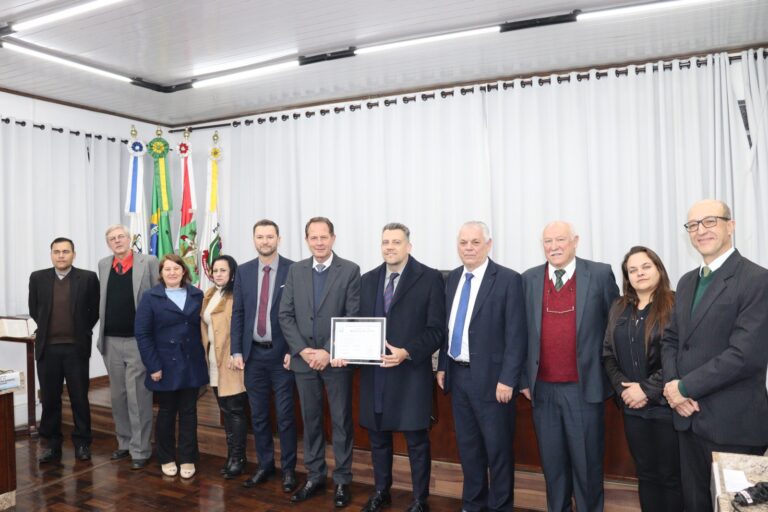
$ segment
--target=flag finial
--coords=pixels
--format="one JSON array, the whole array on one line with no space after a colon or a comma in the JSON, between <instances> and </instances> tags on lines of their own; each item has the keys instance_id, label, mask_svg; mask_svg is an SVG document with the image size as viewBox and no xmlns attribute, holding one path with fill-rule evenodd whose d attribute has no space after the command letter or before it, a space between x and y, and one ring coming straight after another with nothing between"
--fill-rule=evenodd
<instances>
[{"instance_id":1,"label":"flag finial","mask_svg":"<svg viewBox=\"0 0 768 512\"><path fill-rule=\"evenodd\" d=\"M162 129L158 126L155 132L155 133L157 137L161 137L163 133Z\"/></svg>"},{"instance_id":2,"label":"flag finial","mask_svg":"<svg viewBox=\"0 0 768 512\"><path fill-rule=\"evenodd\" d=\"M131 125L131 129L130 132L132 139L135 139L137 137L138 133L137 129L136 129L135 125Z\"/></svg>"},{"instance_id":3,"label":"flag finial","mask_svg":"<svg viewBox=\"0 0 768 512\"><path fill-rule=\"evenodd\" d=\"M213 140L214 145L218 144L219 138L219 137L217 129L214 133L212 138Z\"/></svg>"},{"instance_id":4,"label":"flag finial","mask_svg":"<svg viewBox=\"0 0 768 512\"><path fill-rule=\"evenodd\" d=\"M190 127L185 127L183 134L184 140L189 140L191 129Z\"/></svg>"}]
</instances>

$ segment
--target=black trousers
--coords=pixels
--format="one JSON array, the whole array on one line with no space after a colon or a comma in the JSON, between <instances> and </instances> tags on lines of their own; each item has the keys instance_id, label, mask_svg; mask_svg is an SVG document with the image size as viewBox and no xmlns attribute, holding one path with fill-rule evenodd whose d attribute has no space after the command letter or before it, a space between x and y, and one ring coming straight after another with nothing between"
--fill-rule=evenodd
<instances>
[{"instance_id":1,"label":"black trousers","mask_svg":"<svg viewBox=\"0 0 768 512\"><path fill-rule=\"evenodd\" d=\"M765 446L724 445L712 442L696 434L691 430L678 432L680 451L683 499L686 512L709 512L713 511L710 485L711 475L712 453L716 451L754 455L762 455L767 450Z\"/></svg>"},{"instance_id":2,"label":"black trousers","mask_svg":"<svg viewBox=\"0 0 768 512\"><path fill-rule=\"evenodd\" d=\"M246 419L245 408L247 401L247 393L243 392L238 394L221 397L218 392L218 387L214 386L212 388L223 417L229 457L237 459L245 458L246 454L247 421Z\"/></svg>"},{"instance_id":3,"label":"black trousers","mask_svg":"<svg viewBox=\"0 0 768 512\"><path fill-rule=\"evenodd\" d=\"M42 413L39 428L39 434L46 442L48 448L61 449L63 439L61 426L62 420L62 403L61 398L64 382L66 382L74 420L72 438L74 446L89 446L92 442L90 408L88 399L89 379L89 360L80 353L77 346L69 344L49 344L45 346L42 357L37 361L37 369L40 386Z\"/></svg>"},{"instance_id":4,"label":"black trousers","mask_svg":"<svg viewBox=\"0 0 768 512\"><path fill-rule=\"evenodd\" d=\"M677 435L672 424L671 416L667 419L646 419L636 416L625 414L624 419L625 432L631 454L635 462L639 484L639 496L642 512L683 512L683 503L681 485L679 450Z\"/></svg>"},{"instance_id":5,"label":"black trousers","mask_svg":"<svg viewBox=\"0 0 768 512\"><path fill-rule=\"evenodd\" d=\"M161 465L176 461L180 463L197 463L199 456L197 437L197 412L196 407L198 395L198 388L188 388L172 391L155 392L159 408L156 423L156 438L158 459ZM177 416L179 428L177 447L175 429Z\"/></svg>"},{"instance_id":6,"label":"black trousers","mask_svg":"<svg viewBox=\"0 0 768 512\"><path fill-rule=\"evenodd\" d=\"M407 431L403 432L407 443L411 473L413 496L416 501L425 502L429 495L429 486L431 470L430 444L428 430ZM393 445L393 432L369 429L368 433L371 446L371 455L374 473L375 487L377 491L388 490L392 487Z\"/></svg>"}]
</instances>

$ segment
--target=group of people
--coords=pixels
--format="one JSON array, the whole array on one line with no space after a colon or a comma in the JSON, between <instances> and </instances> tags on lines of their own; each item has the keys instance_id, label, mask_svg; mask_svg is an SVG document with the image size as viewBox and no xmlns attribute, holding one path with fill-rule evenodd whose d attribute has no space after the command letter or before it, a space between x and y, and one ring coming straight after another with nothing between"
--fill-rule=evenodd
<instances>
[{"instance_id":1,"label":"group of people","mask_svg":"<svg viewBox=\"0 0 768 512\"><path fill-rule=\"evenodd\" d=\"M386 317L386 349L379 364L360 367L359 422L369 433L375 488L361 512L375 512L391 504L393 432L405 433L414 495L408 512L427 511L431 465L429 435L433 382L451 396L456 439L463 475L462 510L513 510L515 399L520 393L531 402L549 510L603 510L604 403L612 394L623 411L625 432L636 466L643 511L711 511L710 468L713 451L763 454L768 444L766 373L768 355L768 271L741 256L733 247L734 220L726 203L706 199L691 206L685 228L703 263L681 278L675 295L661 258L649 247L632 247L622 262L622 296L609 265L576 257L579 238L570 224L559 220L544 227L542 241L546 262L520 274L489 259L493 241L487 224L470 220L458 230L457 249L462 265L446 276L411 257L410 229L401 223L386 224L381 233L382 264L361 276L359 266L334 254L334 224L320 216L306 222L305 239L312 256L296 263L278 254L280 228L270 220L257 221L252 231L258 257L240 266L229 255L217 258L212 268L214 286L204 293L189 284L189 272L179 256L152 257L132 253L127 228L117 225L107 229L106 240L113 254L99 262L99 275L73 267L74 243L59 237L50 246L54 268L34 272L30 278L29 312L38 324L36 347L43 411L39 433L47 444L39 459L42 464L61 459L61 392L65 378L73 407L75 457L90 459L90 416L87 399L91 330L100 318L98 345L108 370L118 445L112 459L131 458L131 468L142 469L151 455L152 392L159 406L156 428L157 458L165 475L192 478L198 460L196 403L202 386L211 385L224 418L228 455L221 472L228 480L246 472L246 403L250 408L259 469L243 483L253 488L275 476L276 464L268 404L274 395L283 490L296 502L307 500L326 487L323 391L327 395L332 427L334 507L349 505L353 440L351 363L329 355L332 317ZM293 388L299 392L307 480L297 485ZM431 362L436 350L439 354L436 377Z\"/></svg>"}]
</instances>

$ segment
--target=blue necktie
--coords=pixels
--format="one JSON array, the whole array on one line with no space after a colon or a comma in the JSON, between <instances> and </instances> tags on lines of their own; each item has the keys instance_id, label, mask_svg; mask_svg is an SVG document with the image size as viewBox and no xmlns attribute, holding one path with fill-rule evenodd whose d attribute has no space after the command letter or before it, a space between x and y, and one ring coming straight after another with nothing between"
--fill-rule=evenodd
<instances>
[{"instance_id":1,"label":"blue necktie","mask_svg":"<svg viewBox=\"0 0 768 512\"><path fill-rule=\"evenodd\" d=\"M388 314L393 298L394 292L394 286L395 280L399 275L399 273L392 273L391 275L384 293L384 309L385 315Z\"/></svg>"},{"instance_id":2,"label":"blue necktie","mask_svg":"<svg viewBox=\"0 0 768 512\"><path fill-rule=\"evenodd\" d=\"M461 350L463 331L469 303L471 285L472 273L465 273L465 281L462 289L451 338L451 343L449 353L455 359L461 354Z\"/></svg>"}]
</instances>

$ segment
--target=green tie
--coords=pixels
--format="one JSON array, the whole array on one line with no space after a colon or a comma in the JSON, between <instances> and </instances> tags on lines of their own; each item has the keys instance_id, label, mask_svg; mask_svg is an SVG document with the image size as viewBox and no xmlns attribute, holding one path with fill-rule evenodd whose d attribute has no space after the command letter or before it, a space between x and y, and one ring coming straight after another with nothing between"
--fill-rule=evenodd
<instances>
[{"instance_id":1,"label":"green tie","mask_svg":"<svg viewBox=\"0 0 768 512\"><path fill-rule=\"evenodd\" d=\"M565 269L558 269L554 272L556 277L555 286L556 290L558 291L562 288L564 284L562 278L562 277L565 273Z\"/></svg>"},{"instance_id":2,"label":"green tie","mask_svg":"<svg viewBox=\"0 0 768 512\"><path fill-rule=\"evenodd\" d=\"M701 270L701 274L695 291L693 302L691 310L692 315L704 295L712 280L713 274L711 270L708 266L704 266Z\"/></svg>"}]
</instances>

